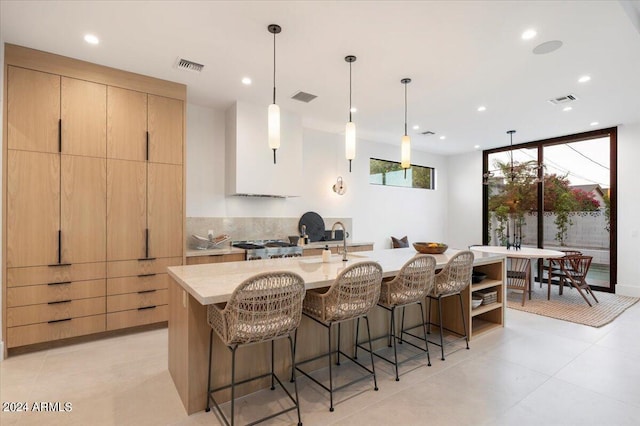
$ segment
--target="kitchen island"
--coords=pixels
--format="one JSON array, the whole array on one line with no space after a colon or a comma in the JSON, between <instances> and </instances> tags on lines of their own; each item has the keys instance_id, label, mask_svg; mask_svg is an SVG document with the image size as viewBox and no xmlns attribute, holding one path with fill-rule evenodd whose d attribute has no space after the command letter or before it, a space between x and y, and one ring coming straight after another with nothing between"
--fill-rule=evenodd
<instances>
[{"instance_id":1,"label":"kitchen island","mask_svg":"<svg viewBox=\"0 0 640 426\"><path fill-rule=\"evenodd\" d=\"M292 271L302 275L307 289L327 287L346 266L362 261L373 260L382 265L384 277L394 277L406 262L416 254L414 248L367 251L348 254L348 261L343 262L341 255L333 255L330 262L323 263L321 257L287 258L169 267L169 274L172 279L169 290L169 370L187 412L191 414L205 408L207 386L208 348L210 327L207 323L207 305L226 302L236 287L246 279L258 273L283 270ZM483 283L470 286L463 295L466 316L470 332L470 340L476 334L504 324L504 255L475 252L474 267L488 274ZM268 371L268 345L255 345L249 350L237 352L238 380ZM306 359L324 350L325 340L317 338L316 326L303 317L298 334L296 359ZM230 353L214 334L214 371L211 376L213 387L230 382L229 369L224 367L230 359ZM471 311L471 292L481 289L495 289L499 294L497 303ZM382 309L375 309L371 312L372 336L381 336L387 331L387 314ZM451 309L447 306L443 320L447 327L455 331L462 331L463 325L453 303ZM443 254L435 256L438 268L442 268L457 251L451 249ZM289 372L288 357L283 356L276 360L276 371L283 373ZM267 385L257 381L254 387L246 386L242 393L249 393ZM342 342L354 344L351 332L343 332ZM276 353L285 353L286 343L280 340L276 348ZM409 324L416 323L417 317L406 316Z\"/></svg>"}]
</instances>

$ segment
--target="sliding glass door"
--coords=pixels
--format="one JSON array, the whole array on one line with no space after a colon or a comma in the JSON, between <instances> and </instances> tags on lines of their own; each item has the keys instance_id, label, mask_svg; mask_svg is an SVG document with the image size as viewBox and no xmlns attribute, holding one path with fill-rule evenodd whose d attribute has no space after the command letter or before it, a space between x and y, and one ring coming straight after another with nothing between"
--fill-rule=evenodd
<instances>
[{"instance_id":1,"label":"sliding glass door","mask_svg":"<svg viewBox=\"0 0 640 426\"><path fill-rule=\"evenodd\" d=\"M616 128L602 130L523 144L484 152L483 190L484 194L484 243L494 245L511 245L519 242L524 246L579 252L593 258L587 281L591 286L600 290L613 292L616 278Z\"/></svg>"}]
</instances>

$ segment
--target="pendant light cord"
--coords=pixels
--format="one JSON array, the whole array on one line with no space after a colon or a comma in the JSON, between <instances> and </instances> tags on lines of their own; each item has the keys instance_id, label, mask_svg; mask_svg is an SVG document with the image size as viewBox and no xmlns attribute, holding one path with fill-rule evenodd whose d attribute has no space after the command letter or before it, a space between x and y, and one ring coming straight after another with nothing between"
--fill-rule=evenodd
<instances>
[{"instance_id":1,"label":"pendant light cord","mask_svg":"<svg viewBox=\"0 0 640 426\"><path fill-rule=\"evenodd\" d=\"M405 99L404 110L405 108L404 115L404 136L407 136L407 83L404 84L405 88Z\"/></svg>"},{"instance_id":2,"label":"pendant light cord","mask_svg":"<svg viewBox=\"0 0 640 426\"><path fill-rule=\"evenodd\" d=\"M273 104L276 104L276 34L274 31L273 36Z\"/></svg>"},{"instance_id":3,"label":"pendant light cord","mask_svg":"<svg viewBox=\"0 0 640 426\"><path fill-rule=\"evenodd\" d=\"M352 62L349 62L349 122L352 122Z\"/></svg>"}]
</instances>

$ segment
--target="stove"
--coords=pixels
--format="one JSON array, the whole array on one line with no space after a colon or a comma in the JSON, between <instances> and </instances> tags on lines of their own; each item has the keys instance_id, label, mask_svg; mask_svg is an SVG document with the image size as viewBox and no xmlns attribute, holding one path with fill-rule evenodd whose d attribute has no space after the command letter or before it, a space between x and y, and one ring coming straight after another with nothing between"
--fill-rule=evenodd
<instances>
[{"instance_id":1,"label":"stove","mask_svg":"<svg viewBox=\"0 0 640 426\"><path fill-rule=\"evenodd\" d=\"M297 257L302 256L303 252L302 247L280 240L255 240L251 241L235 241L231 243L233 247L244 249L246 250L246 260L252 260L276 258Z\"/></svg>"}]
</instances>

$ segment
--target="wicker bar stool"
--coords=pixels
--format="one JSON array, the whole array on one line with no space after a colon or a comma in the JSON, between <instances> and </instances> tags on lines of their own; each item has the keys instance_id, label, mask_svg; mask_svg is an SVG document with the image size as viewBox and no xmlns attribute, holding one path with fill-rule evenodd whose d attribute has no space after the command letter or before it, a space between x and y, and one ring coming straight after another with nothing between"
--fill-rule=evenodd
<instances>
[{"instance_id":1,"label":"wicker bar stool","mask_svg":"<svg viewBox=\"0 0 640 426\"><path fill-rule=\"evenodd\" d=\"M397 349L397 342L408 344L426 353L428 366L431 366L427 337L425 317L422 302L433 287L436 262L435 257L425 254L418 254L404 264L394 279L382 283L380 297L377 305L390 312L390 323L388 336L382 336L378 339L389 338L388 347L393 346L394 358L390 359L378 353L374 352L376 356L395 366L396 381L399 381ZM407 331L417 327L404 328L405 308L414 304L419 305L422 321L418 326L423 328L423 337L415 336ZM424 340L425 344L424 349L402 338L406 334ZM397 308L402 308L402 319L399 336L397 335L395 317ZM423 354L419 353L401 361L406 362ZM360 348L368 351L367 347L358 344L356 348L356 359L357 357L357 349ZM356 343L358 338L356 333Z\"/></svg>"},{"instance_id":2,"label":"wicker bar stool","mask_svg":"<svg viewBox=\"0 0 640 426\"><path fill-rule=\"evenodd\" d=\"M473 252L467 250L458 253L452 257L442 270L435 275L435 283L431 291L428 295L429 302L427 326L428 328L427 332L430 333L431 321L431 302L437 299L438 305L438 323L440 330L440 343L429 341L441 347L441 359L445 361L444 348L444 329L442 319L442 299L448 297L457 295L459 299L464 335L460 335L460 339L464 338L466 342L466 349L469 349L467 325L464 314L464 309L461 291L471 284L472 269L474 258ZM455 333L454 331L448 329L446 330Z\"/></svg>"},{"instance_id":3,"label":"wicker bar stool","mask_svg":"<svg viewBox=\"0 0 640 426\"><path fill-rule=\"evenodd\" d=\"M210 401L214 404L225 424L234 426L235 386L271 376L271 389L275 390L275 380L281 386L293 403L293 406L267 416L251 424L257 423L297 409L298 425L302 425L300 414L297 386L294 381L295 398L288 391L274 372L274 341L285 337L289 340L293 371L295 367L295 344L292 336L297 330L301 319L302 303L305 293L304 281L298 274L287 272L271 272L258 274L244 281L235 289L225 306L208 305L208 322L211 327L210 336L208 388L206 410L210 412ZM271 341L271 372L237 382L235 378L236 351L239 347L266 341ZM232 356L231 375L231 384L211 390L212 351L214 330L231 352ZM231 420L229 421L214 397L214 393L231 387Z\"/></svg>"},{"instance_id":4,"label":"wicker bar stool","mask_svg":"<svg viewBox=\"0 0 640 426\"><path fill-rule=\"evenodd\" d=\"M382 267L376 262L367 261L353 264L341 271L327 291L323 293L312 290L307 291L303 304L303 314L328 330L328 352L304 361L298 362L295 368L330 394L330 411L334 412L333 399L333 393L341 389L372 376L374 383L374 390L378 390L372 351L369 323L367 313L375 305L379 298L382 276ZM358 318L365 318L371 356L371 370L367 367L348 355L340 349L340 323ZM333 353L337 356L336 364L340 366L340 355L344 356L369 373L350 382L337 387L333 385L332 357ZM298 366L327 356L329 368L329 388ZM337 348L332 350L331 329L336 323L338 327Z\"/></svg>"}]
</instances>

